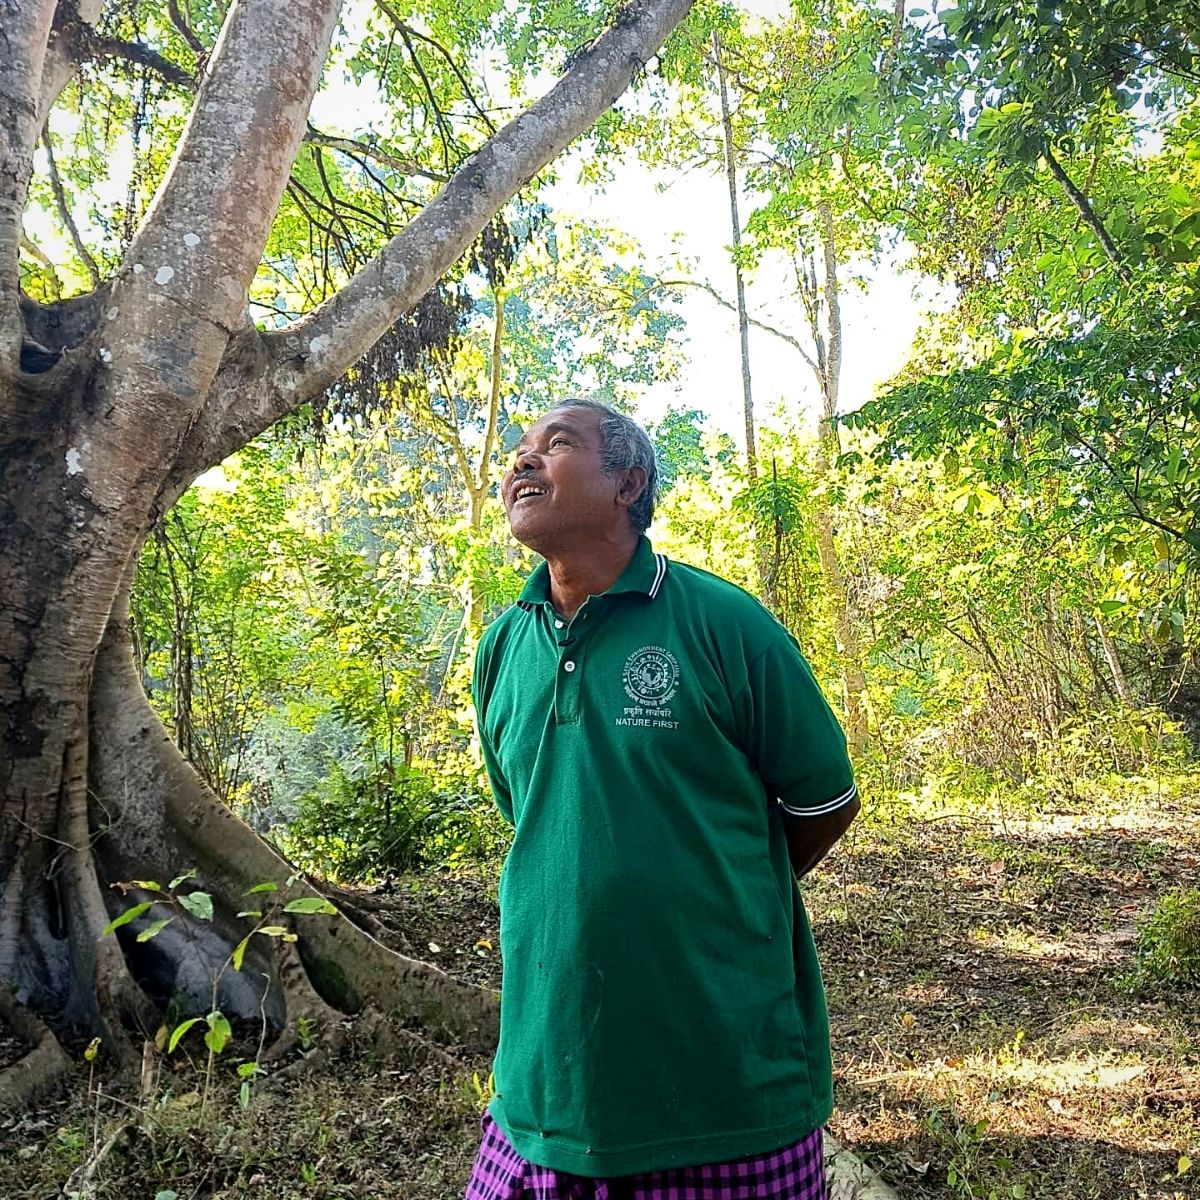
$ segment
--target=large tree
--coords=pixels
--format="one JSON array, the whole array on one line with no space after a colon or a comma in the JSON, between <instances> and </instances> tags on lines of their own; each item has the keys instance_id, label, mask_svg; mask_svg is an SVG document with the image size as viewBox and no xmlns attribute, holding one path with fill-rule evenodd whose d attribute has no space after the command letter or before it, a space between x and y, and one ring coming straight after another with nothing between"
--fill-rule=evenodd
<instances>
[{"instance_id":1,"label":"large tree","mask_svg":"<svg viewBox=\"0 0 1200 1200\"><path fill-rule=\"evenodd\" d=\"M174 22L198 56L190 103L171 159L128 246L108 264L87 256L91 291L48 303L23 292L18 260L37 143L60 96L90 57L118 54L188 80L147 38L121 46L105 33L101 0L0 0L0 985L0 1010L28 1031L30 1014L99 1031L114 1054L128 1053L130 1031L151 1034L161 1018L151 1000L201 994L228 954L244 892L261 880L285 881L290 869L203 786L147 703L129 647L128 592L139 549L153 525L197 476L330 387L431 290L509 199L613 102L687 12L691 0L631 0L603 33L567 57L569 67L552 90L492 136L447 176L439 192L335 292L288 324L263 330L249 316L248 295L304 140L315 141L308 115L339 19L339 0L233 0L211 48L184 19ZM311 922L298 959L262 957L278 1021L321 996L343 1009L374 1003L465 1039L486 1041L495 1029L494 1005L428 966L395 956L341 917ZM164 880L191 867L216 904L212 926L176 922L145 946L101 931L131 901L110 887L121 880ZM251 973L224 973L219 1000L226 1012L258 1010ZM420 30L396 20L409 49Z\"/></svg>"}]
</instances>

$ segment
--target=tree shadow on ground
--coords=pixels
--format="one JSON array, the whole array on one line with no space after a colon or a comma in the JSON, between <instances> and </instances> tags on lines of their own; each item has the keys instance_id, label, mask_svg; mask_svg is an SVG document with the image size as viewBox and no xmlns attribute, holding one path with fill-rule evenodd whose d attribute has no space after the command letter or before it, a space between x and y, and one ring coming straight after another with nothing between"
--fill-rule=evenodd
<instances>
[{"instance_id":1,"label":"tree shadow on ground","mask_svg":"<svg viewBox=\"0 0 1200 1200\"><path fill-rule=\"evenodd\" d=\"M1067 828L1062 822L1001 830L981 824L939 822L865 831L806 888L829 994L839 1106L830 1128L849 1148L868 1157L903 1196L977 1197L1172 1197L1197 1195L1191 1171L1178 1176L1179 1156L1200 1147L1200 1022L1194 993L1166 990L1133 995L1123 983L1133 966L1137 920L1167 888L1196 884L1196 845L1178 824Z\"/></svg>"}]
</instances>

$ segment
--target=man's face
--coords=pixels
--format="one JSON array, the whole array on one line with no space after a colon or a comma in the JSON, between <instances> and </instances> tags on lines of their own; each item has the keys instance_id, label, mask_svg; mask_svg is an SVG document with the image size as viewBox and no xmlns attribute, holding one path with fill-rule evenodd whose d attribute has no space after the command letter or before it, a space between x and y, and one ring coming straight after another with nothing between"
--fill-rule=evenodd
<instances>
[{"instance_id":1,"label":"man's face","mask_svg":"<svg viewBox=\"0 0 1200 1200\"><path fill-rule=\"evenodd\" d=\"M515 538L531 548L543 553L580 546L628 526L629 472L604 473L602 457L601 413L592 409L566 407L550 411L528 430L516 450L513 462L502 482L501 493Z\"/></svg>"}]
</instances>

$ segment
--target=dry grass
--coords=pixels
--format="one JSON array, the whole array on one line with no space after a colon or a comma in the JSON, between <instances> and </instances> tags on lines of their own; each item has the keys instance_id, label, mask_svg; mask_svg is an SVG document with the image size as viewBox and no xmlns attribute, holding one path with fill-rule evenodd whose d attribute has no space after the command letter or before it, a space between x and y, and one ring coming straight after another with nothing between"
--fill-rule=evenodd
<instances>
[{"instance_id":1,"label":"dry grass","mask_svg":"<svg viewBox=\"0 0 1200 1200\"><path fill-rule=\"evenodd\" d=\"M1143 796L1126 795L1118 812L940 819L860 828L847 852L807 890L830 993L839 1103L831 1129L873 1163L905 1197L1068 1198L1200 1196L1200 1020L1194 991L1133 996L1120 985L1131 969L1138 919L1171 886L1195 886L1200 875L1200 809L1192 802L1167 801L1150 788Z\"/></svg>"}]
</instances>

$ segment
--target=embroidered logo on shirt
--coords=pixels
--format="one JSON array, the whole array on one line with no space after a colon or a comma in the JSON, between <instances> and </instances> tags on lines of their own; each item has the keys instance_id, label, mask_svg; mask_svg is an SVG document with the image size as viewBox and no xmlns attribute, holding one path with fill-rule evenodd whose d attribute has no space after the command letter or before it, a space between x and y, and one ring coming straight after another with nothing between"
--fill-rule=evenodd
<instances>
[{"instance_id":1,"label":"embroidered logo on shirt","mask_svg":"<svg viewBox=\"0 0 1200 1200\"><path fill-rule=\"evenodd\" d=\"M653 708L660 708L668 704L676 692L679 679L679 666L675 657L666 649L656 646L646 646L628 656L623 671L623 681L626 694L638 704Z\"/></svg>"}]
</instances>

